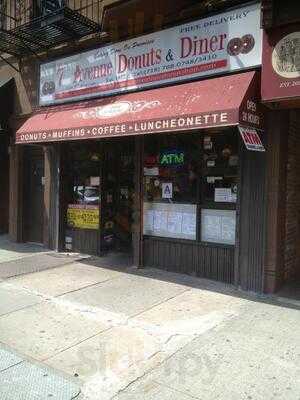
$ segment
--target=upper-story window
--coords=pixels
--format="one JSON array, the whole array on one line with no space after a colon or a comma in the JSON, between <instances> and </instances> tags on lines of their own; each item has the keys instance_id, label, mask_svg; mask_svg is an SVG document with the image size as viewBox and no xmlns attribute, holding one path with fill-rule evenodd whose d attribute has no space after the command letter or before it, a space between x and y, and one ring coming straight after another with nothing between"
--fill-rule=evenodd
<instances>
[{"instance_id":1,"label":"upper-story window","mask_svg":"<svg viewBox=\"0 0 300 400\"><path fill-rule=\"evenodd\" d=\"M274 0L274 21L275 25L281 25L300 21L300 1L290 0Z\"/></svg>"},{"instance_id":2,"label":"upper-story window","mask_svg":"<svg viewBox=\"0 0 300 400\"><path fill-rule=\"evenodd\" d=\"M300 1L296 0L262 0L262 7L263 15L262 24L265 29L282 26L288 24L300 22Z\"/></svg>"},{"instance_id":3,"label":"upper-story window","mask_svg":"<svg viewBox=\"0 0 300 400\"><path fill-rule=\"evenodd\" d=\"M50 14L63 7L65 2L63 1L65 0L36 0L34 9L35 7L36 16L42 16Z\"/></svg>"},{"instance_id":4,"label":"upper-story window","mask_svg":"<svg viewBox=\"0 0 300 400\"><path fill-rule=\"evenodd\" d=\"M0 29L3 28L5 28L6 23L7 5L7 1L5 0L0 0Z\"/></svg>"}]
</instances>

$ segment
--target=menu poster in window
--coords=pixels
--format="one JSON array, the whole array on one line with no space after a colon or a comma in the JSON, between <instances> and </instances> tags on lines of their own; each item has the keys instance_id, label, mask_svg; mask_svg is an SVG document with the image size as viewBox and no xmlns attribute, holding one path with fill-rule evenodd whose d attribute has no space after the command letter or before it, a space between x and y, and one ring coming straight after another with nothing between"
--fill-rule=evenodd
<instances>
[{"instance_id":1,"label":"menu poster in window","mask_svg":"<svg viewBox=\"0 0 300 400\"><path fill-rule=\"evenodd\" d=\"M194 214L190 213L182 213L182 231L185 235L189 235L193 237L197 236L196 235L196 219Z\"/></svg>"},{"instance_id":2,"label":"menu poster in window","mask_svg":"<svg viewBox=\"0 0 300 400\"><path fill-rule=\"evenodd\" d=\"M154 229L154 214L153 210L147 210L144 214L144 231L146 234L151 233Z\"/></svg>"},{"instance_id":3,"label":"menu poster in window","mask_svg":"<svg viewBox=\"0 0 300 400\"><path fill-rule=\"evenodd\" d=\"M168 217L168 213L165 211L154 210L154 230L157 231L163 231L167 225Z\"/></svg>"},{"instance_id":4,"label":"menu poster in window","mask_svg":"<svg viewBox=\"0 0 300 400\"><path fill-rule=\"evenodd\" d=\"M223 210L203 209L201 215L202 218L201 223L201 240L203 241L217 243L235 245L236 219L236 212L232 210Z\"/></svg>"},{"instance_id":5,"label":"menu poster in window","mask_svg":"<svg viewBox=\"0 0 300 400\"><path fill-rule=\"evenodd\" d=\"M203 215L202 220L202 240L205 241L218 241L221 236L221 228L220 219L218 216L208 215Z\"/></svg>"},{"instance_id":6,"label":"menu poster in window","mask_svg":"<svg viewBox=\"0 0 300 400\"><path fill-rule=\"evenodd\" d=\"M223 240L229 243L234 243L235 241L235 235L236 223L235 218L233 218L229 216L223 216L222 219L222 236Z\"/></svg>"},{"instance_id":7,"label":"menu poster in window","mask_svg":"<svg viewBox=\"0 0 300 400\"><path fill-rule=\"evenodd\" d=\"M167 228L168 232L176 234L181 234L182 230L182 213L178 212L169 212L168 215L168 224Z\"/></svg>"},{"instance_id":8,"label":"menu poster in window","mask_svg":"<svg viewBox=\"0 0 300 400\"><path fill-rule=\"evenodd\" d=\"M196 239L196 205L180 204L154 203L144 203L144 234L146 235L166 237L178 238L194 240Z\"/></svg>"}]
</instances>

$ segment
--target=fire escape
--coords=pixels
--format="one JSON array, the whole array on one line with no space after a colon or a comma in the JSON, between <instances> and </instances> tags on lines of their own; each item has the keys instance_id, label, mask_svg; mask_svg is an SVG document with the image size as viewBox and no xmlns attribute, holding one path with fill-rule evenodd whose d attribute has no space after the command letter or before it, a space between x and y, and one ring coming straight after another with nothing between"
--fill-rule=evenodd
<instances>
[{"instance_id":1,"label":"fire escape","mask_svg":"<svg viewBox=\"0 0 300 400\"><path fill-rule=\"evenodd\" d=\"M100 32L101 0L0 0L0 56L3 60L4 55L12 55L19 59L25 56L34 54L36 55L66 42L77 40L83 37Z\"/></svg>"}]
</instances>

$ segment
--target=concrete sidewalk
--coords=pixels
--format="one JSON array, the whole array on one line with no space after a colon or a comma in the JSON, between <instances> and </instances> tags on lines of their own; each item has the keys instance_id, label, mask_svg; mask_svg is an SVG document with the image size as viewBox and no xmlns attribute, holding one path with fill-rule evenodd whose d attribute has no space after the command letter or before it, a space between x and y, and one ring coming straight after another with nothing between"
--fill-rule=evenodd
<instances>
[{"instance_id":1,"label":"concrete sidewalk","mask_svg":"<svg viewBox=\"0 0 300 400\"><path fill-rule=\"evenodd\" d=\"M42 254L48 251L41 246L42 245L23 243L25 244L16 243L12 242L7 235L2 234L0 237L0 263L3 263L12 261L27 257L30 257L37 254Z\"/></svg>"},{"instance_id":2,"label":"concrete sidewalk","mask_svg":"<svg viewBox=\"0 0 300 400\"><path fill-rule=\"evenodd\" d=\"M41 245L25 243L15 243L10 241L7 235L0 235L0 280L29 273L36 272L68 264L81 259L89 257L80 254L70 253L72 254L64 253L58 253L45 248Z\"/></svg>"},{"instance_id":3,"label":"concrete sidewalk","mask_svg":"<svg viewBox=\"0 0 300 400\"><path fill-rule=\"evenodd\" d=\"M80 388L77 382L72 382L69 377L63 377L62 374L58 374L49 368L40 365L35 362L31 362L23 358L0 345L0 400L30 400L47 399L51 398L54 400L68 400L75 399L80 393Z\"/></svg>"},{"instance_id":4,"label":"concrete sidewalk","mask_svg":"<svg viewBox=\"0 0 300 400\"><path fill-rule=\"evenodd\" d=\"M15 350L24 357L42 364L77 381L81 389L80 399L88 400L129 399L159 400L163 399L240 400L266 400L272 399L299 400L300 386L300 311L294 308L287 308L268 300L257 297L246 297L229 287L195 278L151 269L139 270L125 266L121 268L101 267L101 259L94 258L74 262L63 266L7 279L0 283L0 342Z\"/></svg>"}]
</instances>

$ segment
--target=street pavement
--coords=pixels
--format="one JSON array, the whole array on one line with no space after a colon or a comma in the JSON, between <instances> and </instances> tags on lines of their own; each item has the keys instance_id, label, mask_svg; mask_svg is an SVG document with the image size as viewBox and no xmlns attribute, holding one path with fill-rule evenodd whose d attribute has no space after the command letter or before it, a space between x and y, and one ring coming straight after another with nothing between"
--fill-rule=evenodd
<instances>
[{"instance_id":1,"label":"street pavement","mask_svg":"<svg viewBox=\"0 0 300 400\"><path fill-rule=\"evenodd\" d=\"M0 400L34 400L49 399L60 400L75 399L80 394L80 387L77 382L73 381L68 377L63 377L61 373L59 374L49 368L37 364L36 362L27 360L7 349L2 346L0 349Z\"/></svg>"},{"instance_id":2,"label":"street pavement","mask_svg":"<svg viewBox=\"0 0 300 400\"><path fill-rule=\"evenodd\" d=\"M64 400L75 398L82 400L180 400L198 399L205 400L300 400L300 307L271 298L246 295L230 287L188 276L151 269L139 270L129 266L118 267L104 266L100 258L78 258L70 261L66 256L65 264L33 272L5 278L0 283L0 342L4 353L0 354L0 399L45 399L50 398ZM27 386L27 393L11 396L11 375L3 377L3 371L16 377ZM37 396L30 395L32 378L39 382ZM57 385L46 384L40 377L45 368L51 382L57 381ZM13 359L1 369L1 359ZM21 372L12 372L15 367L21 368ZM0 249L0 274L1 270L1 253Z\"/></svg>"}]
</instances>

